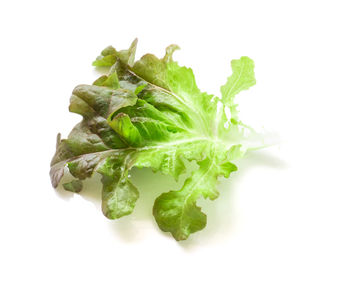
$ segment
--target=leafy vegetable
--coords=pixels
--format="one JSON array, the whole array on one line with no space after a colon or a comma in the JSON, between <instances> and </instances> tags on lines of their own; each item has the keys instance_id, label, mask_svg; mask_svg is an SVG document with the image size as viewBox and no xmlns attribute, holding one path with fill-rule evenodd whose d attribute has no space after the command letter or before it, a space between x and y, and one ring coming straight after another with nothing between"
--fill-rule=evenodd
<instances>
[{"instance_id":1,"label":"leafy vegetable","mask_svg":"<svg viewBox=\"0 0 350 282\"><path fill-rule=\"evenodd\" d=\"M57 187L64 173L65 166L76 179L62 185L67 191L80 192L83 187L81 181L89 177L95 172L102 174L102 210L105 216L111 219L116 219L131 213L139 196L138 191L129 178L129 172L132 167L148 167L172 176L176 179L186 170L185 161L195 161L199 166L186 181L181 189L161 194L155 201L153 214L161 230L171 233L176 240L185 240L190 234L205 228L207 217L196 204L197 200L202 197L214 200L220 195L216 188L218 176L229 177L230 173L238 169L231 161L243 156L247 148L244 144L245 138L245 128L238 119L234 98L236 94L255 84L253 61L246 56L231 62L233 74L228 78L226 84L221 87L222 99L199 90L191 69L180 65L172 59L173 52L180 48L176 45L170 45L166 50L165 56L160 59L151 54L147 54L134 63L137 40L135 40L129 49L118 51L111 46L104 49L92 64L109 68L109 74L101 76L91 85L79 85L74 89L70 102L69 111L82 115L82 121L76 125L66 139L57 138L57 150L52 160L50 174L53 186ZM225 111L226 106L231 110L231 118L227 118Z\"/></svg>"}]
</instances>

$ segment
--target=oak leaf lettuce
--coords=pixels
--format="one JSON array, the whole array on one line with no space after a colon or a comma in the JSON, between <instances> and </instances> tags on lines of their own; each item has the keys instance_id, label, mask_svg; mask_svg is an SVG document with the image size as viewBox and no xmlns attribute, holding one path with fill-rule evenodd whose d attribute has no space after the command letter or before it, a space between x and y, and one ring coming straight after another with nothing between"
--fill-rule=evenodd
<instances>
[{"instance_id":1,"label":"oak leaf lettuce","mask_svg":"<svg viewBox=\"0 0 350 282\"><path fill-rule=\"evenodd\" d=\"M100 77L91 85L79 85L73 91L70 102L69 110L82 116L82 120L73 129L67 139L61 139L58 134L56 152L52 160L50 174L53 186L57 187L67 167L76 180L62 185L67 191L80 192L83 188L82 181L96 172L102 175L102 211L107 218L116 219L131 213L139 196L139 192L129 177L129 171L134 167L148 167L177 179L186 169L185 161L195 161L199 166L185 182L181 189L161 194L154 202L153 213L156 221L161 230L171 233L176 240L186 240L190 234L203 229L206 225L207 218L196 202L201 197L213 200L218 197L217 180L220 176L227 177L238 168L231 162L243 155L247 149L244 145L245 138L244 134L245 128L239 120L234 99L236 94L255 85L254 62L246 56L231 62L233 73L221 88L222 98L202 92L197 86L192 69L180 65L173 60L173 52L180 48L176 45L170 45L166 50L165 56L160 59L148 53L135 63L136 39L127 50L118 51L110 46L104 49L92 64L98 67L102 66L109 68L109 73ZM230 109L231 117L226 117L225 108Z\"/></svg>"}]
</instances>

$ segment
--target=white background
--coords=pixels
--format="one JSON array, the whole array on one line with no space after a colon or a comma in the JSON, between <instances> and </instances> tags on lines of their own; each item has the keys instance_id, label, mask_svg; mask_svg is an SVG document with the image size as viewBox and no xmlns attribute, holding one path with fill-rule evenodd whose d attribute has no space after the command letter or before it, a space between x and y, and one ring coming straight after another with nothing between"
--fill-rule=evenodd
<instances>
[{"instance_id":1,"label":"white background","mask_svg":"<svg viewBox=\"0 0 350 282\"><path fill-rule=\"evenodd\" d=\"M0 281L270 281L350 281L350 228L349 133L350 58L349 29L350 25L348 1L218 1L2 1L0 5L1 138L0 251ZM279 145L253 153L238 162L239 171L219 183L220 197L214 202L199 200L208 218L207 228L191 236L187 241L178 242L158 229L151 212L154 199L161 193L181 186L168 177L145 170L132 172L132 176L141 193L134 214L113 222L105 218L100 211L100 190L86 189L80 196L51 188L48 172L50 160L54 152L57 131L66 136L80 117L67 111L72 88L81 83L91 83L98 75L90 64L103 48L111 44L118 49L127 47L136 36L139 40L137 58L147 52L162 56L167 45L175 43L182 47L174 56L180 64L192 67L202 90L216 94L230 72L230 60L245 55L255 60L257 85L239 95L241 118L245 123L278 135L281 141Z\"/></svg>"}]
</instances>

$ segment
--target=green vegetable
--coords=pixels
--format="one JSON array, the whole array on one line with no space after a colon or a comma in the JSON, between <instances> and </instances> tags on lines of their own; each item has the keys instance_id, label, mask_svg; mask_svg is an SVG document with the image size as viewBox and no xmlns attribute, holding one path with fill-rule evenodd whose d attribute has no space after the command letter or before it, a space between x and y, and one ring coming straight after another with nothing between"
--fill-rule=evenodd
<instances>
[{"instance_id":1,"label":"green vegetable","mask_svg":"<svg viewBox=\"0 0 350 282\"><path fill-rule=\"evenodd\" d=\"M96 172L102 175L102 211L107 218L114 219L130 214L133 210L139 195L138 191L128 176L132 167L148 167L172 176L176 179L186 170L185 161L195 161L199 166L186 181L181 189L161 194L155 201L153 214L161 230L171 233L176 240L186 240L190 234L205 228L207 218L195 202L201 197L215 200L219 194L216 188L218 176L229 177L230 173L238 169L231 161L243 156L248 147L244 145L245 137L245 127L238 119L234 98L237 93L250 87L255 84L253 61L246 56L231 62L233 74L228 78L226 84L221 87L222 99L200 91L196 84L192 69L178 65L172 58L173 52L180 47L171 44L166 50L165 56L161 59L151 54L147 54L134 63L137 40L135 40L129 49L118 51L112 47L107 47L92 64L109 68L109 74L101 76L91 85L79 85L74 89L70 102L69 111L82 115L82 121L76 125L66 139L57 138L57 150L52 160L50 174L53 186L57 187L67 167L76 180L63 184L65 189L74 192L80 192L82 188L82 181ZM231 117L226 117L225 108L230 109Z\"/></svg>"}]
</instances>

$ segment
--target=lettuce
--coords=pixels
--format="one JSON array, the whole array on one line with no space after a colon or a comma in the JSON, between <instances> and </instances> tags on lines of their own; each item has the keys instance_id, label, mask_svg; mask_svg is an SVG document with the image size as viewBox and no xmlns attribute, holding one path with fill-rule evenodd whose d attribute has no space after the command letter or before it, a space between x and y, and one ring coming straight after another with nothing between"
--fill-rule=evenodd
<instances>
[{"instance_id":1,"label":"lettuce","mask_svg":"<svg viewBox=\"0 0 350 282\"><path fill-rule=\"evenodd\" d=\"M58 134L56 152L52 160L50 174L53 187L57 187L67 167L76 180L63 184L64 189L74 192L80 192L83 188L82 181L96 172L102 175L102 211L107 218L116 219L131 213L139 196L139 192L128 176L132 167L142 168L146 167L177 178L186 171L185 161L195 161L199 166L185 182L181 189L161 194L154 202L153 213L160 230L171 233L176 240L186 240L190 234L203 229L206 225L207 217L195 203L201 197L213 200L218 197L217 180L220 176L229 177L230 173L238 169L231 161L243 156L248 148L245 144L245 126L239 121L234 101L235 95L255 84L253 61L246 56L231 62L233 74L228 77L226 84L221 87L222 99L200 91L197 86L192 69L179 65L172 57L174 51L180 48L176 45L170 45L166 50L165 56L160 59L148 53L135 63L135 55L137 40L135 40L129 49L118 51L110 46L104 49L92 64L97 67L102 66L108 68L109 73L100 77L91 85L79 85L73 91L70 102L69 110L82 116L82 120L72 130L67 139L61 139ZM226 113L229 108L230 118Z\"/></svg>"}]
</instances>

